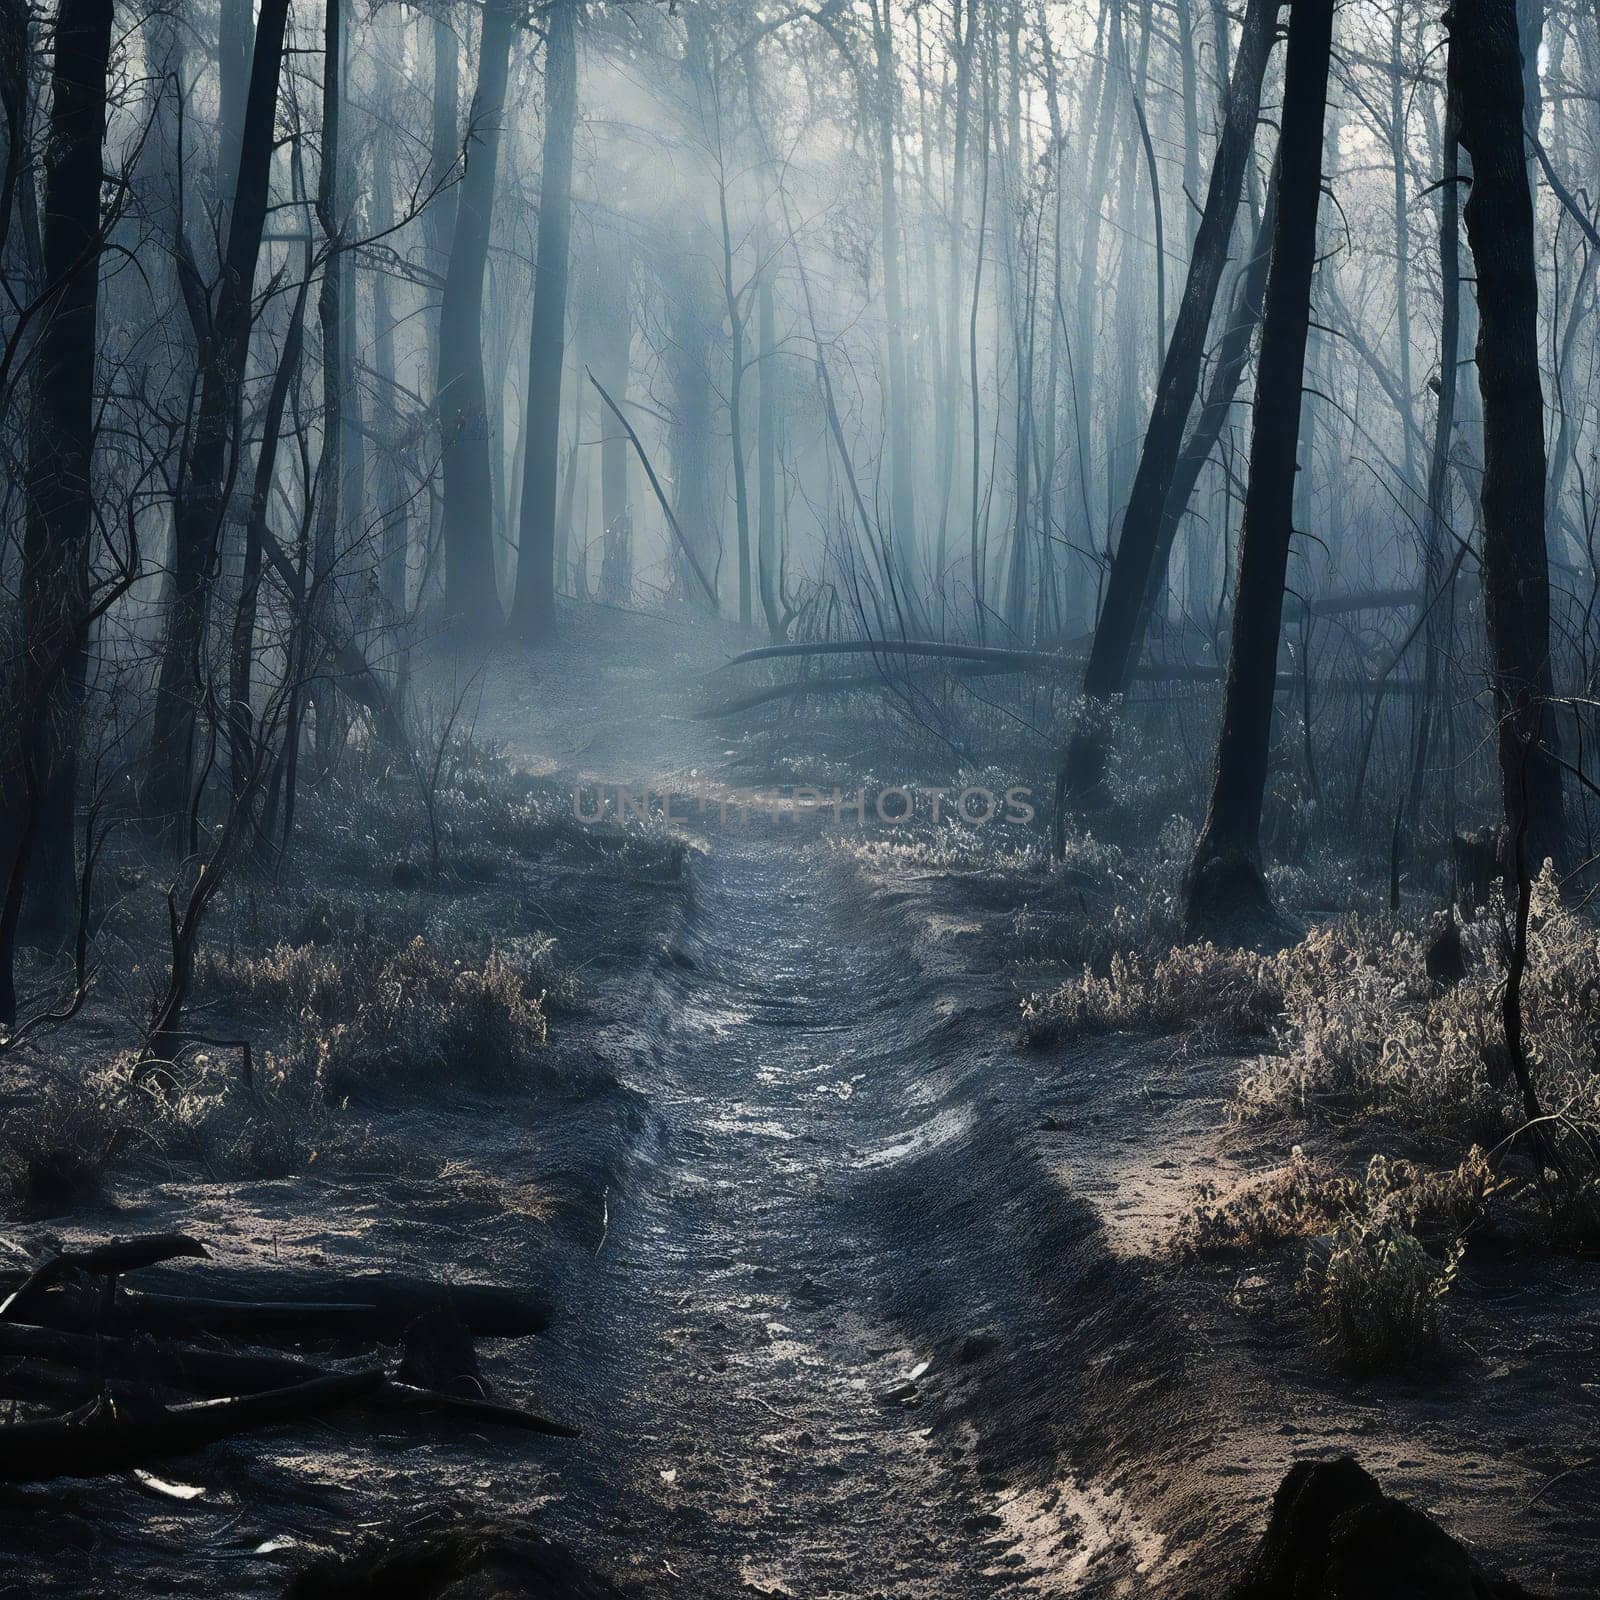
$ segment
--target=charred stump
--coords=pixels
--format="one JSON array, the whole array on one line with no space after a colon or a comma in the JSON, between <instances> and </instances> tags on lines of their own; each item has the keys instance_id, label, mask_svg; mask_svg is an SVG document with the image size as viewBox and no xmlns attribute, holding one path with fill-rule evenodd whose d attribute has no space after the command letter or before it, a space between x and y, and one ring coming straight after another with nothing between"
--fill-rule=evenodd
<instances>
[{"instance_id":1,"label":"charred stump","mask_svg":"<svg viewBox=\"0 0 1600 1600\"><path fill-rule=\"evenodd\" d=\"M1424 1514L1384 1494L1375 1480L1351 1457L1325 1462L1300 1461L1290 1469L1275 1495L1268 1526L1227 1600L1428 1600L1534 1600L1521 1585L1488 1572L1468 1551Z\"/></svg>"}]
</instances>

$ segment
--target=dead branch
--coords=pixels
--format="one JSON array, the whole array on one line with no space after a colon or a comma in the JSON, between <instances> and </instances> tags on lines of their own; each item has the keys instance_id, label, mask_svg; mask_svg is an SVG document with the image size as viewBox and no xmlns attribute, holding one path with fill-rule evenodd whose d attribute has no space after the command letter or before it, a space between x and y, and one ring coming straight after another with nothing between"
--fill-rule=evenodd
<instances>
[{"instance_id":1,"label":"dead branch","mask_svg":"<svg viewBox=\"0 0 1600 1600\"><path fill-rule=\"evenodd\" d=\"M233 1435L322 1414L377 1391L385 1381L383 1372L371 1370L324 1377L255 1395L202 1401L169 1408L150 1416L129 1416L108 1400L97 1400L83 1411L48 1420L0 1426L0 1482L31 1482L63 1477L90 1477L128 1470L149 1461L188 1453Z\"/></svg>"},{"instance_id":2,"label":"dead branch","mask_svg":"<svg viewBox=\"0 0 1600 1600\"><path fill-rule=\"evenodd\" d=\"M91 1397L106 1377L136 1381L142 1388L226 1397L277 1390L344 1375L301 1361L276 1355L221 1350L193 1345L77 1333L21 1324L0 1324L0 1351L7 1359L0 1373L0 1392L19 1398L52 1401L84 1401ZM493 1424L553 1437L579 1437L582 1430L513 1405L386 1377L369 1398L381 1410L412 1416L440 1415Z\"/></svg>"}]
</instances>

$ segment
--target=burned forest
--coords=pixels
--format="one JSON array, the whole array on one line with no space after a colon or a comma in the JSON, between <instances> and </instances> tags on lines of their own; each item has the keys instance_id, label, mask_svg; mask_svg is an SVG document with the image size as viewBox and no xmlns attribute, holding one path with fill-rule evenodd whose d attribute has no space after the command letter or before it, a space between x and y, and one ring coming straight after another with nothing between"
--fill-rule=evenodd
<instances>
[{"instance_id":1,"label":"burned forest","mask_svg":"<svg viewBox=\"0 0 1600 1600\"><path fill-rule=\"evenodd\" d=\"M0 1594L78 1600L467 1600L1595 1600L1600 1574L1600 10L1585 0L0 0Z\"/></svg>"}]
</instances>

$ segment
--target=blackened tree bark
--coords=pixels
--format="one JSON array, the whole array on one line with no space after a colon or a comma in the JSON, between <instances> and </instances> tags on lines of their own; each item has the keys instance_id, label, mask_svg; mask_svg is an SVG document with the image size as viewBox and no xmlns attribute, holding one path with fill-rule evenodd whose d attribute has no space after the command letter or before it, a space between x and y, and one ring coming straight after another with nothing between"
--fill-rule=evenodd
<instances>
[{"instance_id":1,"label":"blackened tree bark","mask_svg":"<svg viewBox=\"0 0 1600 1600\"><path fill-rule=\"evenodd\" d=\"M440 314L437 390L443 440L443 535L445 563L445 614L449 621L473 630L498 626L499 614L492 527L494 501L490 460L491 435L482 344L483 296L513 24L510 0L493 0L484 10L477 84L472 103L465 170L458 189L454 230Z\"/></svg>"},{"instance_id":2,"label":"blackened tree bark","mask_svg":"<svg viewBox=\"0 0 1600 1600\"><path fill-rule=\"evenodd\" d=\"M906 355L906 324L902 289L901 244L895 147L898 104L898 80L889 0L873 0L871 19L875 57L875 90L886 333L890 475L891 545L909 595L913 588L912 558L916 540L913 435Z\"/></svg>"},{"instance_id":3,"label":"blackened tree bark","mask_svg":"<svg viewBox=\"0 0 1600 1600\"><path fill-rule=\"evenodd\" d=\"M1410 226L1406 187L1407 136L1406 113L1406 81L1400 66L1404 58L1404 7L1395 5L1391 17L1390 132L1391 154L1393 165L1392 211L1395 234L1396 268L1395 333L1398 387L1409 405L1412 397L1412 366L1409 280L1410 276ZM1402 444L1407 492L1416 482L1416 445L1412 428L1402 427Z\"/></svg>"},{"instance_id":4,"label":"blackened tree bark","mask_svg":"<svg viewBox=\"0 0 1600 1600\"><path fill-rule=\"evenodd\" d=\"M346 404L353 386L348 379L350 329L345 326L345 262L342 237L344 223L342 161L343 57L342 28L344 0L325 0L321 140L316 212L327 246L318 301L323 399L322 449L318 469L318 503L313 545L314 603L326 607L338 555L337 542L349 508L345 504ZM318 703L326 708L331 697L319 694ZM319 717L319 734L324 734L326 718Z\"/></svg>"},{"instance_id":5,"label":"blackened tree bark","mask_svg":"<svg viewBox=\"0 0 1600 1600\"><path fill-rule=\"evenodd\" d=\"M252 50L252 0L220 0L218 15L218 106L216 187L218 199L224 207L232 202L231 188L238 171L251 72Z\"/></svg>"},{"instance_id":6,"label":"blackened tree bark","mask_svg":"<svg viewBox=\"0 0 1600 1600\"><path fill-rule=\"evenodd\" d=\"M388 403L397 394L396 325L388 272L381 268L369 274L373 326L372 363L382 401L377 413L389 419L380 439L376 485L382 517L377 588L381 609L390 628L397 626L406 611L411 512L402 461L406 427L398 407ZM379 105L399 105L404 40L403 23L396 10L378 12L374 23L385 30L376 56L377 97ZM371 232L384 238L396 223L393 141L381 135L372 141Z\"/></svg>"},{"instance_id":7,"label":"blackened tree bark","mask_svg":"<svg viewBox=\"0 0 1600 1600\"><path fill-rule=\"evenodd\" d=\"M774 643L784 640L786 626L780 590L781 574L781 553L778 547L777 428L776 368L779 357L775 328L775 311L770 272L762 275L757 294L757 322L760 365L757 430L758 492L757 571L760 599L769 635Z\"/></svg>"},{"instance_id":8,"label":"blackened tree bark","mask_svg":"<svg viewBox=\"0 0 1600 1600\"><path fill-rule=\"evenodd\" d=\"M217 305L200 354L200 391L187 470L175 511L170 595L147 769L146 807L159 826L169 829L187 810L204 631L218 540L234 467L235 433L253 323L253 287L268 202L274 130L289 0L263 0L258 20L238 172Z\"/></svg>"},{"instance_id":9,"label":"blackened tree bark","mask_svg":"<svg viewBox=\"0 0 1600 1600\"><path fill-rule=\"evenodd\" d=\"M674 544L674 586L693 603L717 611L723 548L718 505L713 495L711 474L713 398L710 375L715 339L713 293L703 263L688 255L676 261L666 286L668 343L665 363L673 395L666 438L672 466L674 510L688 548ZM709 575L709 591L695 571Z\"/></svg>"},{"instance_id":10,"label":"blackened tree bark","mask_svg":"<svg viewBox=\"0 0 1600 1600\"><path fill-rule=\"evenodd\" d=\"M1088 545L1095 543L1090 511L1094 438L1093 417L1097 363L1096 308L1101 298L1099 265L1103 206L1083 205L1083 223L1078 252L1078 271L1072 341L1075 430L1075 498L1083 513L1081 543ZM1095 61L1082 113L1084 138L1092 126L1095 131L1086 194L1107 196L1112 144L1121 120L1115 81L1105 67L1113 25L1119 27L1123 0L1102 0L1097 31ZM1084 604L1076 621L1088 624L1090 605ZM1081 587L1092 588L1093 580Z\"/></svg>"},{"instance_id":11,"label":"blackened tree bark","mask_svg":"<svg viewBox=\"0 0 1600 1600\"><path fill-rule=\"evenodd\" d=\"M754 581L744 404L746 369L747 317L745 299L735 279L735 246L728 205L728 178L723 156L719 106L717 134L718 208L722 249L722 286L729 328L729 368L728 403L737 550L738 604L740 626L748 628L753 620Z\"/></svg>"},{"instance_id":12,"label":"blackened tree bark","mask_svg":"<svg viewBox=\"0 0 1600 1600\"><path fill-rule=\"evenodd\" d=\"M429 183L434 193L425 213L427 238L434 266L441 272L447 267L457 210L457 186L452 180L461 157L459 115L460 45L449 14L441 10L432 21L432 66Z\"/></svg>"},{"instance_id":13,"label":"blackened tree bark","mask_svg":"<svg viewBox=\"0 0 1600 1600\"><path fill-rule=\"evenodd\" d=\"M22 645L18 690L23 802L12 834L4 919L8 955L25 882L31 892L40 933L55 937L74 921L74 818L92 516L91 483L101 231L100 209L112 0L62 0L56 20L48 165L44 185L43 272L48 294L33 355L34 376L28 445L21 595ZM0 1021L14 1021L14 995L0 995ZM10 989L10 960L5 961L4 985Z\"/></svg>"},{"instance_id":14,"label":"blackened tree bark","mask_svg":"<svg viewBox=\"0 0 1600 1600\"><path fill-rule=\"evenodd\" d=\"M1472 160L1472 185L1463 213L1476 270L1479 327L1476 351L1484 437L1482 566L1485 620L1493 670L1506 821L1532 867L1550 857L1560 869L1567 853L1561 770L1552 707L1543 399L1538 362L1538 314L1532 207L1524 140L1524 85L1516 0L1456 0L1449 13L1448 97L1451 126Z\"/></svg>"},{"instance_id":15,"label":"blackened tree bark","mask_svg":"<svg viewBox=\"0 0 1600 1600\"><path fill-rule=\"evenodd\" d=\"M1448 123L1444 134L1443 175L1439 190L1441 295L1439 372L1435 426L1428 474L1421 626L1425 629L1424 672L1406 807L1407 827L1414 833L1418 823L1439 685L1443 670L1449 609L1442 601L1447 575L1445 556L1450 507L1449 475L1456 404L1460 316L1459 214L1459 147L1456 129Z\"/></svg>"},{"instance_id":16,"label":"blackened tree bark","mask_svg":"<svg viewBox=\"0 0 1600 1600\"><path fill-rule=\"evenodd\" d=\"M433 18L429 181L431 196L423 215L429 266L442 280L447 272L457 212L458 166L462 155L459 122L460 47L451 15L441 11ZM428 557L423 568L424 584L435 570L433 558L440 540L443 513L438 493L430 493L424 542ZM436 381L441 359L441 307L437 298L429 307L426 319L430 373ZM443 452L443 421L440 407L435 403L432 420L441 459Z\"/></svg>"},{"instance_id":17,"label":"blackened tree bark","mask_svg":"<svg viewBox=\"0 0 1600 1600\"><path fill-rule=\"evenodd\" d=\"M971 89L976 0L953 0L949 49L954 61L955 87L953 141L951 160L953 192L949 226L947 283L944 310L944 341L950 364L951 380L946 383L939 402L935 450L939 465L939 518L933 570L936 586L944 583L952 489L954 484L961 407L960 386L954 381L960 333L967 186L968 134L971 117Z\"/></svg>"},{"instance_id":18,"label":"blackened tree bark","mask_svg":"<svg viewBox=\"0 0 1600 1600\"><path fill-rule=\"evenodd\" d=\"M604 525L600 599L613 604L627 603L633 589L633 536L628 463L629 443L625 432L606 411L600 412L602 521ZM630 295L631 253L627 230L622 228L603 236L604 244L595 265L600 303L597 319L597 367L607 390L622 404L626 404L633 327Z\"/></svg>"},{"instance_id":19,"label":"blackened tree bark","mask_svg":"<svg viewBox=\"0 0 1600 1600\"><path fill-rule=\"evenodd\" d=\"M1202 472L1218 442L1237 395L1254 337L1261 319L1276 216L1278 181L1274 166L1260 225L1256 228L1250 254L1239 275L1225 327L1217 343L1202 404L1178 462L1164 510L1138 637L1143 638L1165 587L1173 543Z\"/></svg>"},{"instance_id":20,"label":"blackened tree bark","mask_svg":"<svg viewBox=\"0 0 1600 1600\"><path fill-rule=\"evenodd\" d=\"M235 804L242 804L257 764L253 706L253 676L256 622L266 543L269 537L268 514L284 415L291 385L297 378L303 346L303 333L310 278L310 262L299 286L263 415L262 433L248 510L239 595L231 630L229 673L229 726L230 778Z\"/></svg>"},{"instance_id":21,"label":"blackened tree bark","mask_svg":"<svg viewBox=\"0 0 1600 1600\"><path fill-rule=\"evenodd\" d=\"M1186 878L1187 916L1195 930L1236 931L1274 916L1260 862L1259 833L1268 762L1284 588L1291 541L1304 370L1316 249L1334 0L1294 0L1290 19L1279 157L1278 209L1266 295L1230 654L1208 810Z\"/></svg>"},{"instance_id":22,"label":"blackened tree bark","mask_svg":"<svg viewBox=\"0 0 1600 1600\"><path fill-rule=\"evenodd\" d=\"M571 182L574 132L577 112L575 0L556 0L550 11L546 48L543 152L528 377L527 451L522 482L519 549L512 615L512 625L532 635L546 631L554 620L557 577L555 566L558 463L570 245Z\"/></svg>"},{"instance_id":23,"label":"blackened tree bark","mask_svg":"<svg viewBox=\"0 0 1600 1600\"><path fill-rule=\"evenodd\" d=\"M39 262L38 219L33 197L29 137L31 102L29 63L31 49L29 8L23 0L0 0L0 111L3 115L6 142L4 166L0 171L0 265L5 263L14 218L21 212L26 259L33 271L28 273L25 298L31 298Z\"/></svg>"},{"instance_id":24,"label":"blackened tree bark","mask_svg":"<svg viewBox=\"0 0 1600 1600\"><path fill-rule=\"evenodd\" d=\"M1160 538L1163 515L1181 453L1185 430L1198 387L1207 332L1226 264L1244 170L1253 145L1265 67L1272 48L1280 0L1249 0L1229 95L1226 121L1219 141L1178 318L1163 361L1152 412L1085 670L1085 712L1071 736L1062 762L1058 792L1066 802L1084 802L1101 786L1108 747L1107 702L1124 693L1139 650L1145 599Z\"/></svg>"}]
</instances>

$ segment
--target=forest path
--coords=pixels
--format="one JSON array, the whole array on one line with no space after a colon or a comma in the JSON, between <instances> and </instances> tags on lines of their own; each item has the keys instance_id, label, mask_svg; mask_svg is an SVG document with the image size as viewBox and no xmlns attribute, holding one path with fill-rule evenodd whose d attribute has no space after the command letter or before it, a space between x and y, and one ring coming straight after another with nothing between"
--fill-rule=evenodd
<instances>
[{"instance_id":1,"label":"forest path","mask_svg":"<svg viewBox=\"0 0 1600 1600\"><path fill-rule=\"evenodd\" d=\"M592 1274L542 1348L539 1383L587 1428L558 1473L563 1492L540 1513L545 1528L635 1579L638 1592L716 1597L748 1593L857 1599L1080 1594L1090 1561L1126 1538L1055 1493L1017 1495L981 1468L977 1436L965 1421L941 1427L932 1392L952 1354L919 1347L886 1311L926 1290L925 1242L884 1197L885 1182L972 1121L971 1107L947 1104L926 1087L930 1060L949 1047L949 1011L906 930L871 906L850 870L815 847L817 823L708 824L681 927L598 1043L623 1079L651 1102L654 1130L622 1193L612 1195ZM490 677L482 728L530 763L661 789L722 777L719 735L681 717L681 691L664 661L645 679L629 665L568 650L524 694ZM611 695L617 718L567 720L562 707L577 693Z\"/></svg>"},{"instance_id":2,"label":"forest path","mask_svg":"<svg viewBox=\"0 0 1600 1600\"><path fill-rule=\"evenodd\" d=\"M572 1325L602 1367L583 1381L597 1506L573 1505L583 1521L597 1508L614 1557L646 1550L677 1593L830 1596L994 1596L1071 1590L1037 1586L1022 1570L995 1500L949 1436L933 1436L918 1380L935 1352L916 1349L880 1316L908 1262L889 1259L861 1177L914 1152L922 1127L907 1133L905 1065L918 1060L919 975L900 950L882 948L828 873L768 839L723 840L698 867L693 915L622 1039L627 1080L650 1093L662 1130L659 1154L613 1207L594 1302Z\"/></svg>"}]
</instances>

